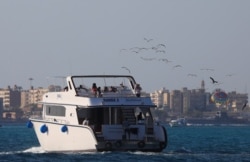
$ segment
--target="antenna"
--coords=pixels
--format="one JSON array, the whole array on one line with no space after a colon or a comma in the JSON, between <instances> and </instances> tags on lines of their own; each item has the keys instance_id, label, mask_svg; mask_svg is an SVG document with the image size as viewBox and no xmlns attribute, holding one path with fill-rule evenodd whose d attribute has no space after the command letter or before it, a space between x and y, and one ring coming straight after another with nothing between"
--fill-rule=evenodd
<instances>
[{"instance_id":1,"label":"antenna","mask_svg":"<svg viewBox=\"0 0 250 162\"><path fill-rule=\"evenodd\" d=\"M106 85L106 80L104 76L103 80L104 78L105 87ZM105 76L105 71L104 74Z\"/></svg>"}]
</instances>

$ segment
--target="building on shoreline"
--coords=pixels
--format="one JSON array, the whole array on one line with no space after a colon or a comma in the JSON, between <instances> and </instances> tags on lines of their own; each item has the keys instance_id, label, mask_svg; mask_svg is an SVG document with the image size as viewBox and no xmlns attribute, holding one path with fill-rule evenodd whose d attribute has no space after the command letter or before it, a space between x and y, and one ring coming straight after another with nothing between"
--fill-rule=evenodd
<instances>
[{"instance_id":1,"label":"building on shoreline","mask_svg":"<svg viewBox=\"0 0 250 162\"><path fill-rule=\"evenodd\" d=\"M225 111L231 113L229 114L236 113L242 111L242 107L248 100L248 94L241 94L234 91L232 92L228 92L227 95L228 97L227 102L221 103L215 103L211 101L211 97L213 94L205 91L205 83L202 79L201 84L201 88L189 90L186 86L181 90L174 90L170 91L165 88L156 91L150 94L152 100L157 107L158 110L163 110L167 111L170 116L181 117L186 116L190 117L201 116L204 112L211 115L215 115L217 111Z\"/></svg>"},{"instance_id":2,"label":"building on shoreline","mask_svg":"<svg viewBox=\"0 0 250 162\"><path fill-rule=\"evenodd\" d=\"M205 83L202 79L200 88L189 90L186 86L180 90L173 90L171 91L165 88L161 89L149 94L153 102L157 106L155 110L160 110L164 111L164 114L170 114L174 116L193 116L203 112L207 112L216 111L219 109L230 112L235 114L241 110L245 102L248 101L248 94L240 94L235 91L227 93L228 97L228 101L224 107L219 106L211 102L211 98L212 94L205 91ZM20 119L27 118L31 115L41 115L42 106L38 104L42 99L43 94L49 91L62 91L61 86L51 85L47 88L43 88L41 87L35 88L31 86L29 90L24 90L19 86L14 85L11 89L10 85L6 88L0 88L0 120L9 119L15 120ZM246 111L249 110L247 106Z\"/></svg>"},{"instance_id":3,"label":"building on shoreline","mask_svg":"<svg viewBox=\"0 0 250 162\"><path fill-rule=\"evenodd\" d=\"M49 88L44 88L40 87L38 88L34 88L31 86L29 90L22 90L22 88L15 85L12 89L10 86L9 87L0 89L0 102L1 106L0 107L1 117L0 119L17 120L27 117L32 114L38 110L39 112L39 107L38 102L41 101L42 97L44 93L48 92Z\"/></svg>"}]
</instances>

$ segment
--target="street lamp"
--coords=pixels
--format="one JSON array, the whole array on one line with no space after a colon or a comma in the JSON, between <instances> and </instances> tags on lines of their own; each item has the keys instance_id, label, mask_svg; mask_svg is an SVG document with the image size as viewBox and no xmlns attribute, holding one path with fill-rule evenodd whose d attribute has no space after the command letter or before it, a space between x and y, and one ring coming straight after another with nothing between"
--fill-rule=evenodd
<instances>
[{"instance_id":1,"label":"street lamp","mask_svg":"<svg viewBox=\"0 0 250 162\"><path fill-rule=\"evenodd\" d=\"M34 89L32 85L32 82L34 79L30 77L29 79L30 83L30 91L32 94L32 99L31 97L32 101L32 108L34 108Z\"/></svg>"},{"instance_id":2,"label":"street lamp","mask_svg":"<svg viewBox=\"0 0 250 162\"><path fill-rule=\"evenodd\" d=\"M29 78L30 84L30 88L32 88L32 82L34 79L33 78Z\"/></svg>"}]
</instances>

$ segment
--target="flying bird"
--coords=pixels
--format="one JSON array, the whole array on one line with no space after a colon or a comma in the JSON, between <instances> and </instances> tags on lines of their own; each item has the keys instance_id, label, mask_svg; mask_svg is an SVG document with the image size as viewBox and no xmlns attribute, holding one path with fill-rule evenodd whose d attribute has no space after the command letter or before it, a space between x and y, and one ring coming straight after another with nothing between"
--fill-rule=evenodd
<instances>
[{"instance_id":1,"label":"flying bird","mask_svg":"<svg viewBox=\"0 0 250 162\"><path fill-rule=\"evenodd\" d=\"M127 49L121 49L120 52L127 51Z\"/></svg>"},{"instance_id":2,"label":"flying bird","mask_svg":"<svg viewBox=\"0 0 250 162\"><path fill-rule=\"evenodd\" d=\"M140 52L138 51L131 51L137 54Z\"/></svg>"},{"instance_id":3,"label":"flying bird","mask_svg":"<svg viewBox=\"0 0 250 162\"><path fill-rule=\"evenodd\" d=\"M230 77L234 75L236 74L228 74L225 76Z\"/></svg>"},{"instance_id":4,"label":"flying bird","mask_svg":"<svg viewBox=\"0 0 250 162\"><path fill-rule=\"evenodd\" d=\"M142 59L146 61L151 61L157 59L155 58L151 58L139 57Z\"/></svg>"},{"instance_id":5,"label":"flying bird","mask_svg":"<svg viewBox=\"0 0 250 162\"><path fill-rule=\"evenodd\" d=\"M154 52L159 53L166 53L166 51L164 50L157 50Z\"/></svg>"},{"instance_id":6,"label":"flying bird","mask_svg":"<svg viewBox=\"0 0 250 162\"><path fill-rule=\"evenodd\" d=\"M130 73L131 73L130 69L127 69L129 68L122 66L124 67L120 67L126 70Z\"/></svg>"},{"instance_id":7,"label":"flying bird","mask_svg":"<svg viewBox=\"0 0 250 162\"><path fill-rule=\"evenodd\" d=\"M215 70L213 69L207 68L203 68L199 70L213 71Z\"/></svg>"},{"instance_id":8,"label":"flying bird","mask_svg":"<svg viewBox=\"0 0 250 162\"><path fill-rule=\"evenodd\" d=\"M198 77L197 76L196 74L190 74L192 73L188 74L188 76L194 77Z\"/></svg>"},{"instance_id":9,"label":"flying bird","mask_svg":"<svg viewBox=\"0 0 250 162\"><path fill-rule=\"evenodd\" d=\"M162 47L166 48L166 45L164 44L158 44L157 47Z\"/></svg>"},{"instance_id":10,"label":"flying bird","mask_svg":"<svg viewBox=\"0 0 250 162\"><path fill-rule=\"evenodd\" d=\"M149 39L145 38L143 39L148 42L153 41L153 39Z\"/></svg>"},{"instance_id":11,"label":"flying bird","mask_svg":"<svg viewBox=\"0 0 250 162\"><path fill-rule=\"evenodd\" d=\"M242 110L244 110L248 102L246 101L242 107Z\"/></svg>"},{"instance_id":12,"label":"flying bird","mask_svg":"<svg viewBox=\"0 0 250 162\"><path fill-rule=\"evenodd\" d=\"M173 69L179 67L183 67L180 65L177 65L173 66Z\"/></svg>"},{"instance_id":13,"label":"flying bird","mask_svg":"<svg viewBox=\"0 0 250 162\"><path fill-rule=\"evenodd\" d=\"M213 84L217 83L219 82L213 79L215 78L210 77L210 79L211 79Z\"/></svg>"},{"instance_id":14,"label":"flying bird","mask_svg":"<svg viewBox=\"0 0 250 162\"><path fill-rule=\"evenodd\" d=\"M167 63L173 62L165 58L161 58L157 60L162 61L164 62Z\"/></svg>"}]
</instances>

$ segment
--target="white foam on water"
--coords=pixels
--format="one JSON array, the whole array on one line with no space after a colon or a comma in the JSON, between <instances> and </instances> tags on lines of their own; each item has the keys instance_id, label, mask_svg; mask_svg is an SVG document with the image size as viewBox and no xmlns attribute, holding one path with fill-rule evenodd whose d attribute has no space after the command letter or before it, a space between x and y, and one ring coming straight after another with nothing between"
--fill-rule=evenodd
<instances>
[{"instance_id":1,"label":"white foam on water","mask_svg":"<svg viewBox=\"0 0 250 162\"><path fill-rule=\"evenodd\" d=\"M130 152L131 154L140 155L152 156L157 155L155 156L162 155L164 154L164 152L144 152L140 151L136 151L134 152Z\"/></svg>"},{"instance_id":2,"label":"white foam on water","mask_svg":"<svg viewBox=\"0 0 250 162\"><path fill-rule=\"evenodd\" d=\"M12 151L0 152L0 155L9 155L23 153L45 153L45 151L41 148L43 147L32 147L30 148L25 150L19 151Z\"/></svg>"},{"instance_id":3,"label":"white foam on water","mask_svg":"<svg viewBox=\"0 0 250 162\"><path fill-rule=\"evenodd\" d=\"M42 147L32 147L28 149L27 149L21 152L24 153L45 153L47 152L43 150Z\"/></svg>"},{"instance_id":4,"label":"white foam on water","mask_svg":"<svg viewBox=\"0 0 250 162\"><path fill-rule=\"evenodd\" d=\"M18 153L15 151L12 151L8 152L0 152L0 155L8 155Z\"/></svg>"}]
</instances>

